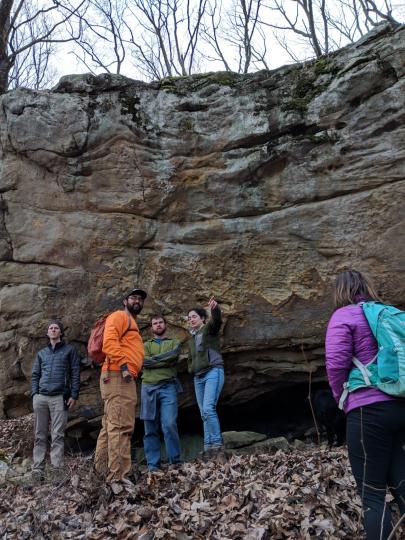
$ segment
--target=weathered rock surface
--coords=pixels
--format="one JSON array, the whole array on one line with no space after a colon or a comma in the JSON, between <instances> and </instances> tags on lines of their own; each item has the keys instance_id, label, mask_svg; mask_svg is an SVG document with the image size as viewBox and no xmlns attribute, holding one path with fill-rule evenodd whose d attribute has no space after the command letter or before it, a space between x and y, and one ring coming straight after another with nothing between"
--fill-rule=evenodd
<instances>
[{"instance_id":1,"label":"weathered rock surface","mask_svg":"<svg viewBox=\"0 0 405 540\"><path fill-rule=\"evenodd\" d=\"M140 323L144 327L151 312L166 312L172 331L184 337L186 309L216 294L224 312L223 347L226 363L225 404L242 403L276 388L306 381L311 370L314 380L322 377L324 331L331 310L330 285L336 273L349 265L373 275L386 300L405 305L404 223L405 103L405 29L382 26L355 45L317 61L243 76L221 73L166 80L149 85L114 75L64 77L52 91L17 90L0 97L0 310L0 405L5 415L12 417L29 411L30 400L27 394L33 357L42 345L47 318L57 315L63 318L70 338L84 355L90 326L98 315L118 305L122 292L136 284L150 292ZM84 366L78 424L100 413L96 371ZM193 403L191 383L186 375L182 407Z\"/></svg>"},{"instance_id":2,"label":"weathered rock surface","mask_svg":"<svg viewBox=\"0 0 405 540\"><path fill-rule=\"evenodd\" d=\"M232 449L245 447L253 444L259 442L266 440L268 438L265 434L249 431L229 431L222 433L223 438L226 449Z\"/></svg>"}]
</instances>

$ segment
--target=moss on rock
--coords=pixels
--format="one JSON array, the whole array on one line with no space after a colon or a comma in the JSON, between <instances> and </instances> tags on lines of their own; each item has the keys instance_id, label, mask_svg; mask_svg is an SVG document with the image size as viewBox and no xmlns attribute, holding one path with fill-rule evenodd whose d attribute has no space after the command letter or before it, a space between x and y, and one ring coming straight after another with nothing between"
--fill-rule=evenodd
<instances>
[{"instance_id":1,"label":"moss on rock","mask_svg":"<svg viewBox=\"0 0 405 540\"><path fill-rule=\"evenodd\" d=\"M204 74L174 77L166 77L160 80L158 84L159 89L168 91L180 95L185 95L190 92L211 84L215 84L232 87L239 81L242 76L234 72L223 71L221 72L212 72Z\"/></svg>"},{"instance_id":2,"label":"moss on rock","mask_svg":"<svg viewBox=\"0 0 405 540\"><path fill-rule=\"evenodd\" d=\"M136 95L129 95L125 94L120 96L121 108L121 114L126 115L130 114L134 123L141 125L142 123L142 118L139 109L140 101L140 97Z\"/></svg>"},{"instance_id":3,"label":"moss on rock","mask_svg":"<svg viewBox=\"0 0 405 540\"><path fill-rule=\"evenodd\" d=\"M329 83L325 84L316 84L317 77L321 69L326 69L326 65L322 62L318 67L318 73L315 68L313 70L306 68L299 69L294 72L292 76L292 85L290 97L280 108L285 111L295 110L303 114L306 112L309 104L316 96L320 94L328 87Z\"/></svg>"}]
</instances>

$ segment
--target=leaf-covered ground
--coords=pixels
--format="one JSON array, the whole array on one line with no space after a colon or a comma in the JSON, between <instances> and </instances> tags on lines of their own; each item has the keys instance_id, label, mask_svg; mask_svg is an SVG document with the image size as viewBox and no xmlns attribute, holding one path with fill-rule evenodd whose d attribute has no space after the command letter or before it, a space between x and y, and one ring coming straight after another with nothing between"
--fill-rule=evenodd
<instances>
[{"instance_id":1,"label":"leaf-covered ground","mask_svg":"<svg viewBox=\"0 0 405 540\"><path fill-rule=\"evenodd\" d=\"M345 539L357 540L363 538L359 500L356 495L354 482L350 474L346 451L312 447L306 450L252 455L234 455L221 462L191 462L178 467L168 467L152 475L145 472L140 474L135 489L123 490L118 486L108 487L93 473L91 457L74 457L67 460L66 475L55 484L48 483L37 487L6 484L0 490L0 538L7 539L74 539L98 540L111 538L148 540L157 539L244 539L248 540L277 539ZM7 420L8 429L0 429L0 448L12 448L12 437ZM1 439L7 431L7 440ZM18 437L18 429L12 432Z\"/></svg>"}]
</instances>

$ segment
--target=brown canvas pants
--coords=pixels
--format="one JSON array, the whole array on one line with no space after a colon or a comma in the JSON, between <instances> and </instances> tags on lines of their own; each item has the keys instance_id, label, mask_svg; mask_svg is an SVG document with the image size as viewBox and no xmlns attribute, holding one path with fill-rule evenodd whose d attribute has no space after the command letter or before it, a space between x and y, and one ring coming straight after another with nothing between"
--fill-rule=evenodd
<instances>
[{"instance_id":1,"label":"brown canvas pants","mask_svg":"<svg viewBox=\"0 0 405 540\"><path fill-rule=\"evenodd\" d=\"M51 440L51 447L50 454L52 467L59 468L63 467L64 461L64 435L68 416L64 406L63 395L50 396L35 394L33 398L34 422L35 439L33 453L33 470L42 472L45 467L45 462L47 447L49 424L50 422Z\"/></svg>"},{"instance_id":2,"label":"brown canvas pants","mask_svg":"<svg viewBox=\"0 0 405 540\"><path fill-rule=\"evenodd\" d=\"M135 411L137 400L136 385L133 379L126 383L119 372L110 372L101 374L100 385L101 396L104 402L104 415L102 421L102 427L97 442L95 457L95 469L101 474L106 475L108 481L120 481L131 471L131 438L135 423Z\"/></svg>"}]
</instances>

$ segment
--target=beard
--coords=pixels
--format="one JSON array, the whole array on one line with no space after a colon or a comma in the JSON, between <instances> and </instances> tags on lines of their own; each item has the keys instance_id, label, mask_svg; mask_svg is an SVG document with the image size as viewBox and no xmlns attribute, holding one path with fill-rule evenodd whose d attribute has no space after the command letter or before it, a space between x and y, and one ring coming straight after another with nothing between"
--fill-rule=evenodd
<instances>
[{"instance_id":1,"label":"beard","mask_svg":"<svg viewBox=\"0 0 405 540\"><path fill-rule=\"evenodd\" d=\"M166 332L166 327L165 327L161 329L158 329L152 332L155 334L155 335L160 337L161 336Z\"/></svg>"},{"instance_id":2,"label":"beard","mask_svg":"<svg viewBox=\"0 0 405 540\"><path fill-rule=\"evenodd\" d=\"M138 304L135 304L131 305L127 304L126 307L130 314L135 316L139 314L142 310L142 306Z\"/></svg>"}]
</instances>

